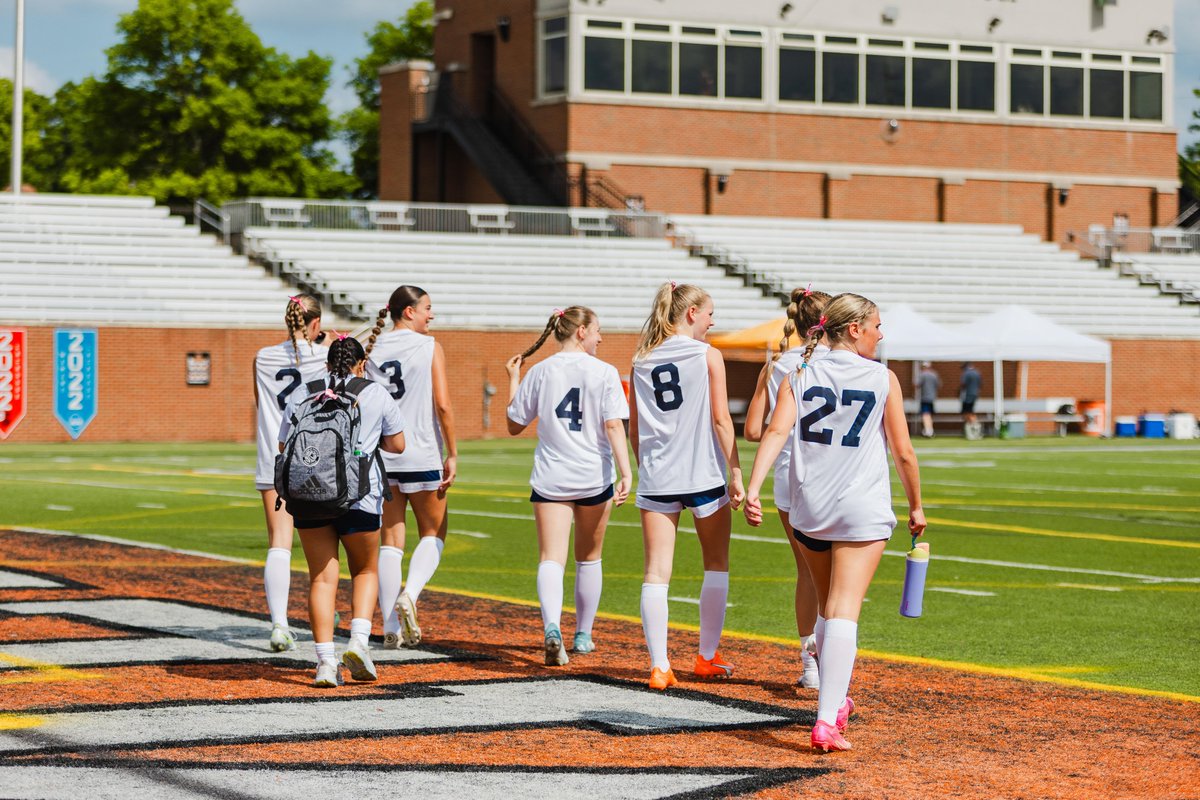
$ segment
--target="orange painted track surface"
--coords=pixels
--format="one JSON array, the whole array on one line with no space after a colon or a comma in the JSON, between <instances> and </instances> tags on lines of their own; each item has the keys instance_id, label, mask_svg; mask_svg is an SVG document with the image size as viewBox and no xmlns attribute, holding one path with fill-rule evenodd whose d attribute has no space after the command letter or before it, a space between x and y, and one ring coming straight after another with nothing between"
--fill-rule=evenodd
<instances>
[{"instance_id":1,"label":"orange painted track surface","mask_svg":"<svg viewBox=\"0 0 1200 800\"><path fill-rule=\"evenodd\" d=\"M648 735L623 735L590 727L523 727L328 739L319 743L320 762L327 765L405 765L410 768L629 769L666 771L699 768L761 773L764 779L739 785L740 796L871 798L1183 798L1200 796L1200 707L1191 704L859 659L851 690L859 709L848 734L855 750L822 756L807 747L817 692L797 689L798 652L792 647L729 639L721 652L737 666L734 680L704 683L689 675L697 636L672 630L670 650L681 683L677 691L783 711L786 722L699 732L676 729ZM314 698L311 669L270 662L260 568L89 540L0 531L0 569L74 581L67 588L0 589L0 602L129 597L182 600L263 619L263 661L74 667L66 671L0 668L0 731L29 715L130 705ZM428 591L420 604L426 645L460 654L460 660L379 665L379 683L347 685L331 693L341 698L393 697L422 684L591 676L643 692L648 667L639 625L600 619L595 630L597 653L575 657L566 668L543 667L537 609ZM97 749L0 757L9 764L115 763L312 766L313 741L276 741L264 730L263 741L233 744ZM66 617L0 614L0 647L15 643L137 636ZM296 573L291 591L291 619L305 621L306 579ZM348 609L348 582L344 580L338 608ZM563 626L569 638L574 619L567 616ZM339 651L348 631L338 630Z\"/></svg>"}]
</instances>

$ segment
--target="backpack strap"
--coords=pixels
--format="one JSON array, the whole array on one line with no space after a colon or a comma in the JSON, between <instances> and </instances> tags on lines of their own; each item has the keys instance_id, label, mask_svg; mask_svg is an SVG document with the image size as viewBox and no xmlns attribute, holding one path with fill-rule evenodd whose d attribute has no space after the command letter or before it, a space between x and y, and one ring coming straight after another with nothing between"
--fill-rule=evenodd
<instances>
[{"instance_id":1,"label":"backpack strap","mask_svg":"<svg viewBox=\"0 0 1200 800\"><path fill-rule=\"evenodd\" d=\"M305 384L306 390L310 396L323 392L327 388L324 380L314 380Z\"/></svg>"},{"instance_id":2,"label":"backpack strap","mask_svg":"<svg viewBox=\"0 0 1200 800\"><path fill-rule=\"evenodd\" d=\"M389 502L393 500L393 495L390 486L385 465L380 448L377 448L375 452L375 459L380 471L382 482L383 496L384 500Z\"/></svg>"},{"instance_id":3,"label":"backpack strap","mask_svg":"<svg viewBox=\"0 0 1200 800\"><path fill-rule=\"evenodd\" d=\"M345 384L345 393L356 398L361 394L360 393L375 382L364 378L356 377L351 377Z\"/></svg>"}]
</instances>

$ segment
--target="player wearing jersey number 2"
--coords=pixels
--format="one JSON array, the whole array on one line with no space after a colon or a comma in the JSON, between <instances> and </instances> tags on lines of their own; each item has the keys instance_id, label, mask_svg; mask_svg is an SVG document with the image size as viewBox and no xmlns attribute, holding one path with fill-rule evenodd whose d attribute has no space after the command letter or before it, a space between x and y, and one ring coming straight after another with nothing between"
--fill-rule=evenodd
<instances>
[{"instance_id":1,"label":"player wearing jersey number 2","mask_svg":"<svg viewBox=\"0 0 1200 800\"><path fill-rule=\"evenodd\" d=\"M818 325L810 329L805 350L806 363L780 387L774 412L756 455L747 492L745 514L750 525L760 526L763 517L760 490L785 442L790 438L792 455L788 478L791 502L789 520L794 536L801 545L818 595L817 653L820 667L817 721L811 735L812 747L826 751L851 749L843 735L854 706L847 694L857 650L857 622L866 592L897 520L892 511L887 452L889 448L909 504L908 532L917 537L927 527L921 501L918 466L908 433L900 385L894 373L873 360L882 335L878 309L868 299L845 293L830 300ZM830 350L819 357L812 354L823 335L828 337Z\"/></svg>"},{"instance_id":2,"label":"player wearing jersey number 2","mask_svg":"<svg viewBox=\"0 0 1200 800\"><path fill-rule=\"evenodd\" d=\"M574 306L552 313L540 338L528 350L505 363L510 380L507 414L508 432L516 436L536 420L538 440L530 482L539 544L537 589L543 624L545 661L547 666L564 665L569 661L560 628L567 547L574 521L576 572L575 582L576 626L573 649L576 654L593 652L592 627L599 604L602 583L601 556L604 535L611 509L627 498L632 482L623 421L630 415L616 368L594 357L601 340L599 320L589 308ZM521 382L520 367L552 334L560 346L559 352L533 366ZM614 461L621 474L614 490Z\"/></svg>"}]
</instances>

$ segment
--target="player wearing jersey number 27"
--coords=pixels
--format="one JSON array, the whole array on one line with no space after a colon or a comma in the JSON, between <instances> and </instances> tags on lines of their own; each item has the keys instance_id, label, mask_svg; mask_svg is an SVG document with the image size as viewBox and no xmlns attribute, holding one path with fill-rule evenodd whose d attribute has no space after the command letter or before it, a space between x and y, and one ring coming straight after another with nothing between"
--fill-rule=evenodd
<instances>
[{"instance_id":1,"label":"player wearing jersey number 27","mask_svg":"<svg viewBox=\"0 0 1200 800\"><path fill-rule=\"evenodd\" d=\"M818 594L817 649L820 667L817 721L810 738L814 749L847 750L852 746L843 736L854 705L847 695L857 649L857 624L863 600L897 520L892 510L887 450L891 453L909 505L908 532L917 537L925 530L917 460L910 441L899 383L894 373L873 360L882 335L878 309L867 298L844 293L830 300L819 323L809 330L804 364L780 387L773 416L757 452L747 490L745 514L750 525L759 526L763 518L760 490L785 442L790 438L792 451L788 480L791 501L789 519L793 535L800 543ZM814 357L817 342L827 335L830 351Z\"/></svg>"},{"instance_id":2,"label":"player wearing jersey number 27","mask_svg":"<svg viewBox=\"0 0 1200 800\"><path fill-rule=\"evenodd\" d=\"M639 485L636 503L641 512L646 561L640 611L651 662L650 688L662 690L677 682L667 652L668 594L678 522L683 508L691 509L703 558L704 577L699 599L700 637L694 672L698 677L730 677L734 668L718 652L724 621L729 582L730 503L737 509L744 495L733 426L728 408L724 363L719 353L703 341L713 322L713 301L701 288L671 282L660 287L635 354L632 378L630 436L639 465ZM731 475L726 485L726 467Z\"/></svg>"},{"instance_id":3,"label":"player wearing jersey number 27","mask_svg":"<svg viewBox=\"0 0 1200 800\"><path fill-rule=\"evenodd\" d=\"M603 540L611 509L626 500L632 481L623 421L630 415L616 368L594 357L601 340L599 321L590 309L574 306L552 313L540 338L529 349L505 362L510 381L507 414L508 432L516 436L536 420L538 441L530 480L539 547L537 590L543 623L545 662L548 666L565 665L568 659L560 628L563 599L563 579L572 521L575 526L575 580L576 630L573 649L576 654L593 652L592 627L601 597ZM521 382L520 367L552 334L558 343L560 352L534 365ZM614 460L621 473L614 491Z\"/></svg>"},{"instance_id":4,"label":"player wearing jersey number 27","mask_svg":"<svg viewBox=\"0 0 1200 800\"><path fill-rule=\"evenodd\" d=\"M277 652L294 649L295 641L288 624L288 600L290 591L293 520L285 509L276 509L277 494L274 485L274 464L283 411L292 400L302 398L306 383L324 377L327 348L319 343L324 337L321 331L321 307L314 296L302 294L289 298L284 317L288 332L287 341L258 350L254 364L254 381L256 408L257 446L256 487L262 496L268 531L268 548L264 570L264 585L272 626L270 648Z\"/></svg>"}]
</instances>

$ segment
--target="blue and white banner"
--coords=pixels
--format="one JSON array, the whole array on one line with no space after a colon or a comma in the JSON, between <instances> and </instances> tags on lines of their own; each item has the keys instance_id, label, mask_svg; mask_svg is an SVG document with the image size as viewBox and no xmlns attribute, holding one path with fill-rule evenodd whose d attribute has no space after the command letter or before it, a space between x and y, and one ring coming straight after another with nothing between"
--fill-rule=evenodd
<instances>
[{"instance_id":1,"label":"blue and white banner","mask_svg":"<svg viewBox=\"0 0 1200 800\"><path fill-rule=\"evenodd\" d=\"M71 436L77 439L97 414L97 331L93 329L57 329L55 333L55 415Z\"/></svg>"}]
</instances>

